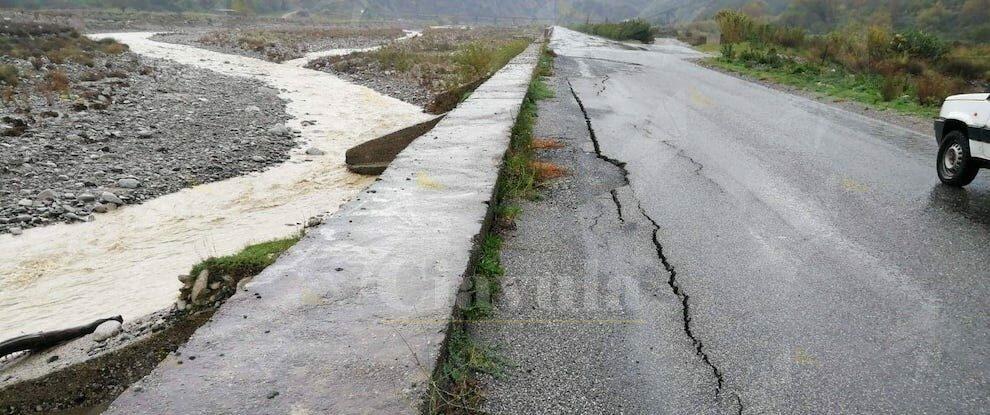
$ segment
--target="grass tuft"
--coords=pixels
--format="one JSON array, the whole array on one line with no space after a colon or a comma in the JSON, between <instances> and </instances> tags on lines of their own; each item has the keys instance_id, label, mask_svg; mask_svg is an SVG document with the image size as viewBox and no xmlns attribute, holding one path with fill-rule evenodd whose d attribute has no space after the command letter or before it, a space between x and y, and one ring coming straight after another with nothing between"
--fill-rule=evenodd
<instances>
[{"instance_id":1,"label":"grass tuft","mask_svg":"<svg viewBox=\"0 0 990 415\"><path fill-rule=\"evenodd\" d=\"M270 265L274 263L277 258L301 239L301 235L288 238L275 240L249 246L233 255L216 258L210 258L194 266L189 275L198 275L205 269L212 275L229 275L236 281L257 275Z\"/></svg>"}]
</instances>

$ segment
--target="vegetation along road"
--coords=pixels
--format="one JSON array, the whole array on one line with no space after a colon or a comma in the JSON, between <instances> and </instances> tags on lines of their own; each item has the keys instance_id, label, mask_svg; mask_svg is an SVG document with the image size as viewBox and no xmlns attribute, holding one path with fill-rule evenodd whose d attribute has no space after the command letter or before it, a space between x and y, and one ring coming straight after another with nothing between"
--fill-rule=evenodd
<instances>
[{"instance_id":1,"label":"vegetation along road","mask_svg":"<svg viewBox=\"0 0 990 415\"><path fill-rule=\"evenodd\" d=\"M558 27L550 45L556 53L556 98L541 104L537 131L564 144L550 159L574 175L548 188L545 201L526 204L515 235L503 242L504 288L494 321L542 321L546 324L484 324L477 328L479 338L499 349L516 366L490 380L489 409L500 413L524 413L538 410L600 412L619 407L634 413L975 413L988 406L987 288L983 281L990 242L990 181L984 176L963 192L940 186L934 172L935 143L933 137L711 71L687 59L697 53L668 43L631 48ZM578 155L582 148L599 160Z\"/></svg>"}]
</instances>

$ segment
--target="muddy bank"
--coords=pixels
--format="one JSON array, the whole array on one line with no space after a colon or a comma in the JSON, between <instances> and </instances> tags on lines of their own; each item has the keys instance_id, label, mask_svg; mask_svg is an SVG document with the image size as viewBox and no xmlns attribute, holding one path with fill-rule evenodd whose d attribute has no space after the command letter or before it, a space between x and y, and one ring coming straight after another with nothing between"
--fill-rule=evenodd
<instances>
[{"instance_id":1,"label":"muddy bank","mask_svg":"<svg viewBox=\"0 0 990 415\"><path fill-rule=\"evenodd\" d=\"M75 413L79 414L100 413L99 409L110 402L128 387L148 374L163 360L170 357L176 362L194 362L196 356L183 356L177 351L199 326L208 321L214 310L210 309L194 314L184 314L170 308L124 324L114 330L102 330L107 333L93 334L43 351L16 354L0 359L0 414L49 413Z\"/></svg>"}]
</instances>

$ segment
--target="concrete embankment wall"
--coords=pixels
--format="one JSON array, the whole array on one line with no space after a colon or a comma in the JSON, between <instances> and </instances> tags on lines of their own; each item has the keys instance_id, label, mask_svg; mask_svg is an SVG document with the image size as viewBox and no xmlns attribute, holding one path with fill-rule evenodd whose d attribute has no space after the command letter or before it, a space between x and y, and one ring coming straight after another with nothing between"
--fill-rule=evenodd
<instances>
[{"instance_id":1,"label":"concrete embankment wall","mask_svg":"<svg viewBox=\"0 0 990 415\"><path fill-rule=\"evenodd\" d=\"M539 46L533 45L480 87L432 131L412 143L371 186L303 240L221 308L176 355L166 358L153 373L129 389L108 409L108 414L219 414L418 413L439 356L458 291L491 212L498 177L514 123L538 60Z\"/></svg>"}]
</instances>

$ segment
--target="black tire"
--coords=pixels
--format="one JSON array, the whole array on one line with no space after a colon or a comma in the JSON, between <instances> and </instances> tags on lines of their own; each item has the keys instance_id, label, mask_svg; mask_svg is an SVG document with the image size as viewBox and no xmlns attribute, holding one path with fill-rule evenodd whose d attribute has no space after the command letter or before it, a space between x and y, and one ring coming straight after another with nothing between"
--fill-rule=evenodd
<instances>
[{"instance_id":1,"label":"black tire","mask_svg":"<svg viewBox=\"0 0 990 415\"><path fill-rule=\"evenodd\" d=\"M977 175L980 169L979 164L971 158L968 138L961 131L952 131L945 136L938 152L937 163L937 170L939 178L944 184L955 187L962 187L971 183ZM947 157L953 161L951 166L947 168ZM952 155L949 154L951 150Z\"/></svg>"}]
</instances>

